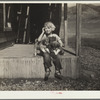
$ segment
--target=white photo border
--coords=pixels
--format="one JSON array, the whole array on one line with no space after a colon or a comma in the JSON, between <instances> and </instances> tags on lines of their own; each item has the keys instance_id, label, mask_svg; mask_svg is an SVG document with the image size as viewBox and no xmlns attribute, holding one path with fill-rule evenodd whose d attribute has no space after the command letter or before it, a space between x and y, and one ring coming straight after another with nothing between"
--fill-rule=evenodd
<instances>
[{"instance_id":1,"label":"white photo border","mask_svg":"<svg viewBox=\"0 0 100 100\"><path fill-rule=\"evenodd\" d=\"M17 99L29 99L27 100L32 99L68 99L68 100L72 99L76 100L74 99L93 99L91 100L96 99L100 99L100 91L0 91L0 99L14 99L12 100ZM22 1L18 0L20 1L0 1L0 3L87 3L85 4L92 3L100 3L100 1L28 1L30 0L26 1Z\"/></svg>"}]
</instances>

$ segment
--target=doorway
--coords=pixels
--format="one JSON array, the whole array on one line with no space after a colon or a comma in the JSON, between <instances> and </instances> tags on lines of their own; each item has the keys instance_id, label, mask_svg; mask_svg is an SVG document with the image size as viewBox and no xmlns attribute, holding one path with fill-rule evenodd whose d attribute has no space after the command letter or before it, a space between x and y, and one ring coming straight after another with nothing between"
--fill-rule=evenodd
<instances>
[{"instance_id":1,"label":"doorway","mask_svg":"<svg viewBox=\"0 0 100 100\"><path fill-rule=\"evenodd\" d=\"M46 21L50 21L54 23L56 27L55 33L59 35L59 32L61 20L61 4L44 4L40 3L42 4L10 4L11 9L10 13L10 17L9 18L11 22L12 27L12 31L16 33L16 38L17 42L15 42L21 44L26 43L24 44L30 43L34 43L36 38L38 38L42 31L42 28L44 24ZM25 20L28 17L28 27L25 29ZM27 11L27 7L29 7L29 15L30 16L26 16ZM26 34L25 36L24 32L26 30ZM23 37L25 41L23 43Z\"/></svg>"},{"instance_id":2,"label":"doorway","mask_svg":"<svg viewBox=\"0 0 100 100\"><path fill-rule=\"evenodd\" d=\"M61 5L59 4L50 4L52 5L48 4L33 4L31 5L30 6L30 42L33 43L34 43L36 38L38 38L42 31L42 28L45 22L47 21L51 21L55 24L56 28L55 33L58 34L59 34L60 23L61 13L60 15L61 11L60 12L61 8L60 9Z\"/></svg>"},{"instance_id":3,"label":"doorway","mask_svg":"<svg viewBox=\"0 0 100 100\"><path fill-rule=\"evenodd\" d=\"M36 38L38 38L42 31L43 24L47 21L49 21L49 4L33 4L31 5L30 6L30 15L29 13L30 19L30 42L33 43L34 43Z\"/></svg>"}]
</instances>

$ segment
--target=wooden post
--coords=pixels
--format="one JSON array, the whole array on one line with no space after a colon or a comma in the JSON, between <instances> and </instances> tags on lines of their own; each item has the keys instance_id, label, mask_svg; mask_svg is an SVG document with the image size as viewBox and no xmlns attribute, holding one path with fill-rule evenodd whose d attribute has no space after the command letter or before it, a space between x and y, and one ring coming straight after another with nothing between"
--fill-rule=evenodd
<instances>
[{"instance_id":1,"label":"wooden post","mask_svg":"<svg viewBox=\"0 0 100 100\"><path fill-rule=\"evenodd\" d=\"M29 5L27 8L27 12L26 16L27 16L25 20L25 27L23 39L23 43L25 43L26 39L26 34L28 21L29 9Z\"/></svg>"},{"instance_id":2,"label":"wooden post","mask_svg":"<svg viewBox=\"0 0 100 100\"><path fill-rule=\"evenodd\" d=\"M5 14L6 9L5 6L5 2L3 5L3 30L5 31L6 18L6 12Z\"/></svg>"},{"instance_id":3,"label":"wooden post","mask_svg":"<svg viewBox=\"0 0 100 100\"><path fill-rule=\"evenodd\" d=\"M65 42L64 39L65 35L64 34L64 4L62 2L61 7L61 23L60 28L59 35L63 43Z\"/></svg>"},{"instance_id":4,"label":"wooden post","mask_svg":"<svg viewBox=\"0 0 100 100\"><path fill-rule=\"evenodd\" d=\"M68 38L67 25L67 4L64 4L64 34L65 38L64 42L65 44L65 48L67 48L68 44Z\"/></svg>"},{"instance_id":5,"label":"wooden post","mask_svg":"<svg viewBox=\"0 0 100 100\"><path fill-rule=\"evenodd\" d=\"M76 4L76 13L77 11L76 20L76 56L79 56L80 55L81 41L81 4Z\"/></svg>"}]
</instances>

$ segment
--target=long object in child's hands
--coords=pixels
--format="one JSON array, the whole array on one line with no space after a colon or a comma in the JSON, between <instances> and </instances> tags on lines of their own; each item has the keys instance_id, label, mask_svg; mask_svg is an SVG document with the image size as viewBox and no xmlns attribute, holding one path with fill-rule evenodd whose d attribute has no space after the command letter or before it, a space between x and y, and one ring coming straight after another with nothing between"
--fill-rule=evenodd
<instances>
[{"instance_id":1,"label":"long object in child's hands","mask_svg":"<svg viewBox=\"0 0 100 100\"><path fill-rule=\"evenodd\" d=\"M62 47L62 48L64 51L76 56L75 52L70 50L65 49L67 48Z\"/></svg>"}]
</instances>

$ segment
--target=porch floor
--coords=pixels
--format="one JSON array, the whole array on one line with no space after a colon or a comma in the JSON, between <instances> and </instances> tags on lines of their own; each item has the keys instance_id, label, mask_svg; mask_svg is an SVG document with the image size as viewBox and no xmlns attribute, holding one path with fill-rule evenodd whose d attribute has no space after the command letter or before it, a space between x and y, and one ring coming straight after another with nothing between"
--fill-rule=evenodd
<instances>
[{"instance_id":1,"label":"porch floor","mask_svg":"<svg viewBox=\"0 0 100 100\"><path fill-rule=\"evenodd\" d=\"M34 49L34 45L24 45L20 44L16 44L12 46L7 48L0 51L0 57L33 57Z\"/></svg>"},{"instance_id":2,"label":"porch floor","mask_svg":"<svg viewBox=\"0 0 100 100\"><path fill-rule=\"evenodd\" d=\"M16 44L12 46L2 50L0 50L0 58L3 57L34 57L34 52L35 48L34 50L34 45L30 44L32 45L26 44L27 45L23 44ZM73 55L67 52L65 52L64 56L73 56ZM69 50L70 50L70 49L69 48Z\"/></svg>"}]
</instances>

